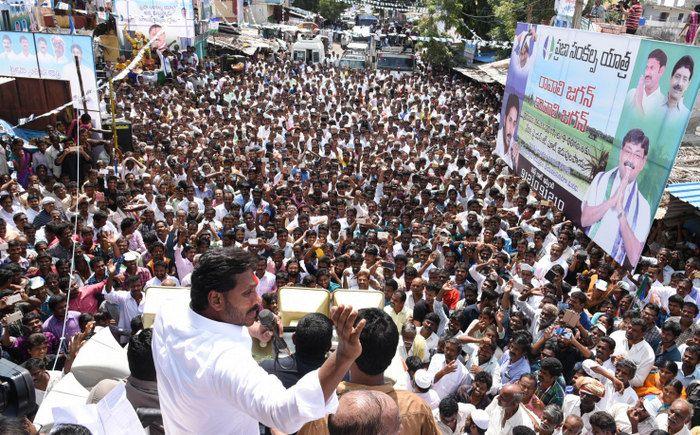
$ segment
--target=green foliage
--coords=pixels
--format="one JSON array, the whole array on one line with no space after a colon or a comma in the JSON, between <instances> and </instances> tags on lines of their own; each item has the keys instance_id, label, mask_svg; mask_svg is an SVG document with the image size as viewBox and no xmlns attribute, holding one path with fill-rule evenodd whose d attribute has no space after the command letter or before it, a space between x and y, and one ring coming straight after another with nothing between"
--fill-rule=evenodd
<instances>
[{"instance_id":1,"label":"green foliage","mask_svg":"<svg viewBox=\"0 0 700 435\"><path fill-rule=\"evenodd\" d=\"M463 36L466 29L461 16L462 12L463 4L462 0L428 0L427 5L428 11L418 23L419 34L424 37L437 38L443 38L449 36L440 29L448 30L452 29L456 30L459 35ZM456 63L459 59L460 54L457 48L453 47L446 43L431 40L419 42L419 49L423 50L421 56L424 61L437 69L448 69Z\"/></svg>"},{"instance_id":2,"label":"green foliage","mask_svg":"<svg viewBox=\"0 0 700 435\"><path fill-rule=\"evenodd\" d=\"M318 0L318 12L322 17L331 22L335 22L340 19L341 14L350 6L346 3L341 1L335 0Z\"/></svg>"},{"instance_id":3,"label":"green foliage","mask_svg":"<svg viewBox=\"0 0 700 435\"><path fill-rule=\"evenodd\" d=\"M463 0L462 14L465 24L479 36L486 38L494 27L498 26L499 23L494 14L492 4L494 0ZM468 30L466 34L470 40L474 37Z\"/></svg>"},{"instance_id":4,"label":"green foliage","mask_svg":"<svg viewBox=\"0 0 700 435\"><path fill-rule=\"evenodd\" d=\"M319 11L320 0L293 0L293 6L309 11L318 13Z\"/></svg>"},{"instance_id":5,"label":"green foliage","mask_svg":"<svg viewBox=\"0 0 700 435\"><path fill-rule=\"evenodd\" d=\"M518 21L524 22L528 21L528 11L531 23L549 23L549 21L554 14L554 0L488 0L491 5L495 20L494 25L488 35L491 38L497 40L513 40L515 28Z\"/></svg>"}]
</instances>

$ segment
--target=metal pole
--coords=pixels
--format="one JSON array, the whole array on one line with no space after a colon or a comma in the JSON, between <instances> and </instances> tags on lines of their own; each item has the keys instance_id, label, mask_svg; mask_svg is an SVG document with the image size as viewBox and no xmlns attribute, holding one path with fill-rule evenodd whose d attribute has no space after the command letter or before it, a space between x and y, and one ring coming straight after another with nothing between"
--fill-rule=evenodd
<instances>
[{"instance_id":1,"label":"metal pole","mask_svg":"<svg viewBox=\"0 0 700 435\"><path fill-rule=\"evenodd\" d=\"M585 6L584 0L576 0L574 14L572 22L572 27L575 29L580 29L581 25L581 23L582 13Z\"/></svg>"},{"instance_id":2,"label":"metal pole","mask_svg":"<svg viewBox=\"0 0 700 435\"><path fill-rule=\"evenodd\" d=\"M88 113L87 103L86 101L83 84L80 67L80 61L78 57L79 56L74 56L77 74L79 83L80 93L82 101L84 113Z\"/></svg>"},{"instance_id":3,"label":"metal pole","mask_svg":"<svg viewBox=\"0 0 700 435\"><path fill-rule=\"evenodd\" d=\"M109 85L109 93L111 114L113 142L113 157L115 166L117 165L119 148L118 143L116 128L115 109L116 111L114 94L112 77L110 76L108 81Z\"/></svg>"}]
</instances>

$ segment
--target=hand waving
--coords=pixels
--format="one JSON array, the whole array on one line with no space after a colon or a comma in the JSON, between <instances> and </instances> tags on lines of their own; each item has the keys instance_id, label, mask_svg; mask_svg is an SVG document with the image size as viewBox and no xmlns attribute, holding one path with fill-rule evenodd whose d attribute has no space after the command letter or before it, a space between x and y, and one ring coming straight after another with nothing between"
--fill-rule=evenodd
<instances>
[{"instance_id":1,"label":"hand waving","mask_svg":"<svg viewBox=\"0 0 700 435\"><path fill-rule=\"evenodd\" d=\"M357 312L350 306L340 305L331 309L331 319L335 325L338 338L338 343L337 352L338 358L352 360L354 361L361 353L362 349L360 342L360 334L364 328L366 322L363 318L355 326L355 321L357 317Z\"/></svg>"}]
</instances>

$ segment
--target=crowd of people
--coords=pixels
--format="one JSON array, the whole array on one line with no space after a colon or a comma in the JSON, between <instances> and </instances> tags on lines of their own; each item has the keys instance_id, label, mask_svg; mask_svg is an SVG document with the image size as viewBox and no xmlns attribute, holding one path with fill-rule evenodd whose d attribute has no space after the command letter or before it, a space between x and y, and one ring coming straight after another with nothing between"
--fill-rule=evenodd
<instances>
[{"instance_id":1,"label":"crowd of people","mask_svg":"<svg viewBox=\"0 0 700 435\"><path fill-rule=\"evenodd\" d=\"M360 309L362 352L337 390L341 406L336 413L304 425L298 433L515 434L687 434L700 423L700 329L697 325L700 301L700 252L687 230L657 221L634 274L617 265L562 214L510 170L494 153L502 88L468 81L460 76L419 73L397 77L380 71L346 71L329 64L301 65L283 53L251 59L242 75L222 70L215 58L175 64L175 78L160 86L124 80L116 88L118 116L132 121L134 150L112 150L88 117L49 127L45 138L32 140L33 150L16 139L5 144L0 185L0 272L3 357L23 366L32 374L39 403L72 364L82 344L97 328L110 328L121 344L129 343L132 372L126 394L157 407L158 389L150 348L151 331L142 327L144 295L151 286L189 286L202 256L220 247L235 247L249 252L261 307L277 312L277 290L285 286L379 291L384 294L384 309ZM331 348L333 322L321 314L307 314L296 327L293 354L278 358L259 354L260 365L289 387L323 364ZM384 372L397 357L405 370L391 379Z\"/></svg>"}]
</instances>

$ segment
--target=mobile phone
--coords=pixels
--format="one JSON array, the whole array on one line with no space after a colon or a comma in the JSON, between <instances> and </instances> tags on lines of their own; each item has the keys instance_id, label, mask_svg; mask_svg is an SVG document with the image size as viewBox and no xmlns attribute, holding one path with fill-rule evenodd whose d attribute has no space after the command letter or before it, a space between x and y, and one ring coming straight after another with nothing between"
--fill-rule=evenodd
<instances>
[{"instance_id":1,"label":"mobile phone","mask_svg":"<svg viewBox=\"0 0 700 435\"><path fill-rule=\"evenodd\" d=\"M596 289L600 291L606 291L608 284L606 281L599 279L598 279L595 284L595 289Z\"/></svg>"},{"instance_id":2,"label":"mobile phone","mask_svg":"<svg viewBox=\"0 0 700 435\"><path fill-rule=\"evenodd\" d=\"M377 231L377 236L378 240L387 240L388 238L389 233L388 232L380 231L378 233Z\"/></svg>"},{"instance_id":3,"label":"mobile phone","mask_svg":"<svg viewBox=\"0 0 700 435\"><path fill-rule=\"evenodd\" d=\"M258 245L258 239L256 238L250 238L252 239L248 239L247 243L249 244L247 245L254 245L252 246Z\"/></svg>"},{"instance_id":4,"label":"mobile phone","mask_svg":"<svg viewBox=\"0 0 700 435\"><path fill-rule=\"evenodd\" d=\"M23 313L20 311L15 311L5 316L5 320L7 324L15 323L21 321L23 318Z\"/></svg>"},{"instance_id":5,"label":"mobile phone","mask_svg":"<svg viewBox=\"0 0 700 435\"><path fill-rule=\"evenodd\" d=\"M22 298L20 294L12 294L6 298L6 304L9 305L13 305L18 302L22 301Z\"/></svg>"},{"instance_id":6,"label":"mobile phone","mask_svg":"<svg viewBox=\"0 0 700 435\"><path fill-rule=\"evenodd\" d=\"M567 309L564 313L563 317L563 321L569 326L573 328L574 326L575 328L578 323L579 319L579 315L575 312L573 310Z\"/></svg>"},{"instance_id":7,"label":"mobile phone","mask_svg":"<svg viewBox=\"0 0 700 435\"><path fill-rule=\"evenodd\" d=\"M550 270L545 274L544 278L548 281L552 282L557 276L557 275L554 271Z\"/></svg>"},{"instance_id":8,"label":"mobile phone","mask_svg":"<svg viewBox=\"0 0 700 435\"><path fill-rule=\"evenodd\" d=\"M561 327L557 327L554 334L559 335L567 339L569 339L572 337L572 333L568 329Z\"/></svg>"}]
</instances>

